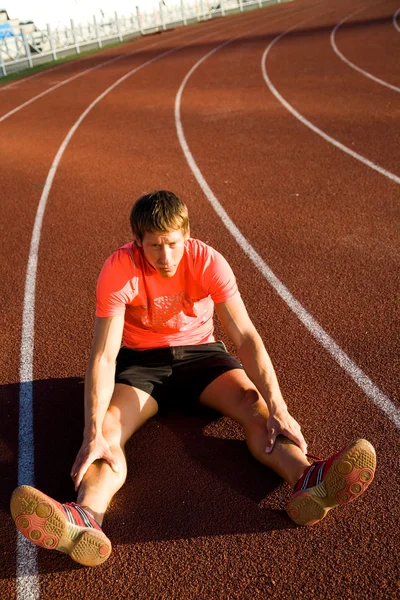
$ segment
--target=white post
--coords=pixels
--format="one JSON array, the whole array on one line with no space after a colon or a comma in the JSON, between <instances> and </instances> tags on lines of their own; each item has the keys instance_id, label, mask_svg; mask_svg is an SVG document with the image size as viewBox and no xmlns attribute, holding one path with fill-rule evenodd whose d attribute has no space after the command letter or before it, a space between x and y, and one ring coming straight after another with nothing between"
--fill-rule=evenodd
<instances>
[{"instance_id":1,"label":"white post","mask_svg":"<svg viewBox=\"0 0 400 600\"><path fill-rule=\"evenodd\" d=\"M33 65L30 48L29 45L25 32L26 31L22 28L21 27L21 32L23 41L25 48L25 50L28 60L29 65L32 69Z\"/></svg>"},{"instance_id":2,"label":"white post","mask_svg":"<svg viewBox=\"0 0 400 600\"><path fill-rule=\"evenodd\" d=\"M259 8L262 8L262 0L259 0L258 4L259 2Z\"/></svg>"},{"instance_id":3,"label":"white post","mask_svg":"<svg viewBox=\"0 0 400 600\"><path fill-rule=\"evenodd\" d=\"M160 0L159 4L160 16L162 27L162 28L165 32L166 28L165 19L163 7L163 4Z\"/></svg>"},{"instance_id":4,"label":"white post","mask_svg":"<svg viewBox=\"0 0 400 600\"><path fill-rule=\"evenodd\" d=\"M184 0L181 0L181 11L183 24L186 26L187 24L187 20L185 14L184 4Z\"/></svg>"},{"instance_id":5,"label":"white post","mask_svg":"<svg viewBox=\"0 0 400 600\"><path fill-rule=\"evenodd\" d=\"M220 0L220 4L221 16L225 16L224 0Z\"/></svg>"},{"instance_id":6,"label":"white post","mask_svg":"<svg viewBox=\"0 0 400 600\"><path fill-rule=\"evenodd\" d=\"M52 54L54 60L57 60L57 56L52 35L51 29L49 24L47 24L47 31L50 44L50 46Z\"/></svg>"},{"instance_id":7,"label":"white post","mask_svg":"<svg viewBox=\"0 0 400 600\"><path fill-rule=\"evenodd\" d=\"M239 4L240 12L243 12L243 1L241 0L239 0Z\"/></svg>"},{"instance_id":8,"label":"white post","mask_svg":"<svg viewBox=\"0 0 400 600\"><path fill-rule=\"evenodd\" d=\"M97 22L96 17L94 14L93 19L97 41L99 48L103 47L102 46L102 42L100 38L99 28Z\"/></svg>"},{"instance_id":9,"label":"white post","mask_svg":"<svg viewBox=\"0 0 400 600\"><path fill-rule=\"evenodd\" d=\"M0 66L4 77L5 76L7 75L7 72L5 66L3 54L0 46Z\"/></svg>"},{"instance_id":10,"label":"white post","mask_svg":"<svg viewBox=\"0 0 400 600\"><path fill-rule=\"evenodd\" d=\"M115 17L116 27L118 35L120 42L124 41L123 40L123 38L121 34L120 25L118 17L117 11L115 11Z\"/></svg>"},{"instance_id":11,"label":"white post","mask_svg":"<svg viewBox=\"0 0 400 600\"><path fill-rule=\"evenodd\" d=\"M137 6L136 5L136 10L138 22L139 30L142 35L144 34L143 26L142 21L142 19L139 7Z\"/></svg>"},{"instance_id":12,"label":"white post","mask_svg":"<svg viewBox=\"0 0 400 600\"><path fill-rule=\"evenodd\" d=\"M79 54L80 52L79 44L78 41L75 28L73 19L71 17L70 21L72 34L74 42L75 47L76 49L76 53Z\"/></svg>"},{"instance_id":13,"label":"white post","mask_svg":"<svg viewBox=\"0 0 400 600\"><path fill-rule=\"evenodd\" d=\"M201 12L201 16L204 21L205 18L205 11L204 4L203 0L200 0Z\"/></svg>"}]
</instances>

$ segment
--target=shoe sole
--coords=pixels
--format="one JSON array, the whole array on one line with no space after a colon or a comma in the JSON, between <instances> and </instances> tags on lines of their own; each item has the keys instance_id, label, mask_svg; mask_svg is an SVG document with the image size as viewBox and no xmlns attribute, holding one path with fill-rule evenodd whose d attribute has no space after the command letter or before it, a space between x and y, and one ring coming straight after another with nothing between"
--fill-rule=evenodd
<instances>
[{"instance_id":1,"label":"shoe sole","mask_svg":"<svg viewBox=\"0 0 400 600\"><path fill-rule=\"evenodd\" d=\"M322 520L331 509L337 506L345 504L354 500L362 494L372 482L376 466L376 455L373 446L366 440L358 440L347 447L338 455L329 468L322 483L309 489L295 493L287 505L286 510L290 518L299 525L312 525Z\"/></svg>"},{"instance_id":2,"label":"shoe sole","mask_svg":"<svg viewBox=\"0 0 400 600\"><path fill-rule=\"evenodd\" d=\"M106 561L111 552L111 543L103 533L95 529L85 528L71 524L55 503L47 496L41 492L29 486L21 486L13 492L10 503L11 513L17 528L26 538L36 545L49 550L57 550L67 554L77 563L87 566L97 566Z\"/></svg>"}]
</instances>

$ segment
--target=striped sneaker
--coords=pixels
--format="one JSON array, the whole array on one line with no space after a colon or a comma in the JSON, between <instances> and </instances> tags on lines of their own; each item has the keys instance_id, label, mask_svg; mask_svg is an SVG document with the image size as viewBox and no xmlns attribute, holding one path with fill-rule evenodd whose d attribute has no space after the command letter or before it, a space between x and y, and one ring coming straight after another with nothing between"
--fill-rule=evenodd
<instances>
[{"instance_id":1,"label":"striped sneaker","mask_svg":"<svg viewBox=\"0 0 400 600\"><path fill-rule=\"evenodd\" d=\"M14 491L11 498L11 513L17 528L26 538L35 544L46 549L53 549L66 553L75 561L86 566L96 566L104 562L109 556L111 552L111 543L93 517L79 505L74 503L61 504L32 487L24 485Z\"/></svg>"},{"instance_id":2,"label":"striped sneaker","mask_svg":"<svg viewBox=\"0 0 400 600\"><path fill-rule=\"evenodd\" d=\"M294 488L292 497L285 508L291 519L299 525L312 525L323 519L329 510L339 505L345 504L355 499L363 493L373 480L376 466L376 455L373 446L366 440L361 439L351 443L328 460L316 462L306 469Z\"/></svg>"}]
</instances>

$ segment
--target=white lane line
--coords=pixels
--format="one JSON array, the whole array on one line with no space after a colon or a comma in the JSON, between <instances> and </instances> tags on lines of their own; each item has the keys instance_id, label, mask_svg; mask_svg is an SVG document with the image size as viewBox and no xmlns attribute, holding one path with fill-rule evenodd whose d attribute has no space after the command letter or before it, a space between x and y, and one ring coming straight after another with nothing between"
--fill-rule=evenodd
<instances>
[{"instance_id":1,"label":"white lane line","mask_svg":"<svg viewBox=\"0 0 400 600\"><path fill-rule=\"evenodd\" d=\"M383 175L395 183L400 184L400 177L354 151L326 133L309 121L303 116L291 105L280 94L272 83L267 73L266 66L266 59L271 49L280 39L300 25L302 21L279 35L272 41L266 49L262 57L261 66L264 79L270 90L283 106L304 125L316 133L328 142L367 166Z\"/></svg>"},{"instance_id":2,"label":"white lane line","mask_svg":"<svg viewBox=\"0 0 400 600\"><path fill-rule=\"evenodd\" d=\"M37 559L37 548L26 539L18 531L17 544L17 558L16 581L16 596L17 600L39 600L40 594Z\"/></svg>"},{"instance_id":3,"label":"white lane line","mask_svg":"<svg viewBox=\"0 0 400 600\"><path fill-rule=\"evenodd\" d=\"M200 59L187 73L177 93L175 103L175 121L178 138L186 159L193 174L206 197L225 226L238 244L265 278L313 336L346 372L363 391L384 413L395 426L400 430L400 411L395 405L390 398L385 395L338 345L312 316L291 293L267 265L233 222L212 191L201 172L189 148L185 137L181 120L181 102L182 94L187 82L196 69L209 57L232 41L237 38L232 39L218 46Z\"/></svg>"},{"instance_id":4,"label":"white lane line","mask_svg":"<svg viewBox=\"0 0 400 600\"><path fill-rule=\"evenodd\" d=\"M155 42L146 46L143 48L136 48L132 51L128 53L120 55L99 64L94 67L85 70L67 79L62 81L20 105L0 117L0 123L30 104L53 91L81 77L102 67L113 63L124 58L137 54L140 55L141 51L149 49L162 44L165 38L161 41ZM183 33L183 35L174 36L171 40L181 39L186 37L192 33L192 31Z\"/></svg>"},{"instance_id":5,"label":"white lane line","mask_svg":"<svg viewBox=\"0 0 400 600\"><path fill-rule=\"evenodd\" d=\"M88 73L94 71L99 68L128 56L128 53L109 60L99 64L94 67L85 70L55 85L41 93L33 97L29 100L18 106L12 110L5 114L0 117L0 122L4 121L9 117L18 112L25 107L31 104L40 98L76 79L83 76Z\"/></svg>"},{"instance_id":6,"label":"white lane line","mask_svg":"<svg viewBox=\"0 0 400 600\"><path fill-rule=\"evenodd\" d=\"M393 17L393 24L396 29L400 32L400 27L398 23L397 24L397 19L400 14L400 7L396 12Z\"/></svg>"},{"instance_id":7,"label":"white lane line","mask_svg":"<svg viewBox=\"0 0 400 600\"><path fill-rule=\"evenodd\" d=\"M396 92L400 92L400 88L385 81L373 75L367 71L361 68L354 63L347 59L343 54L338 48L336 43L335 38L336 33L341 26L349 19L356 14L360 12L366 8L364 7L353 12L340 21L333 29L331 32L330 39L331 45L334 51L340 59L352 68L361 74L377 83L386 87Z\"/></svg>"},{"instance_id":8,"label":"white lane line","mask_svg":"<svg viewBox=\"0 0 400 600\"><path fill-rule=\"evenodd\" d=\"M93 101L81 115L70 130L59 148L48 174L37 210L32 235L26 274L22 324L20 363L19 428L18 485L27 484L34 485L34 442L33 419L33 393L32 388L33 374L35 304L35 297L39 247L42 225L47 201L58 166L69 143L74 134L85 118L96 105L122 82L145 67L198 41L205 39L216 32L212 31L200 36L193 38L186 43L164 52L134 68L115 82ZM40 597L37 571L37 549L18 534L17 547L17 600L35 600ZM239 22L232 30L243 24Z\"/></svg>"}]
</instances>

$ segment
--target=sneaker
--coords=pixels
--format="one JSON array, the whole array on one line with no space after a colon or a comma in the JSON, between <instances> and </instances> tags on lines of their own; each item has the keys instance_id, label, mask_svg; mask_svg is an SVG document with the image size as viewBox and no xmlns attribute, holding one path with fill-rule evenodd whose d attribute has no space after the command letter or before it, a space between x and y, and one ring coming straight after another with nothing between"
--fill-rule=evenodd
<instances>
[{"instance_id":1,"label":"sneaker","mask_svg":"<svg viewBox=\"0 0 400 600\"><path fill-rule=\"evenodd\" d=\"M285 508L291 519L299 525L312 525L323 519L330 510L338 505L342 505L354 500L362 494L373 480L376 466L376 455L373 446L366 440L361 439L351 443L328 460L316 462L306 469L294 488L292 497Z\"/></svg>"},{"instance_id":2,"label":"sneaker","mask_svg":"<svg viewBox=\"0 0 400 600\"><path fill-rule=\"evenodd\" d=\"M104 562L109 556L111 552L111 543L90 513L79 505L74 503L61 504L32 487L25 485L17 488L13 493L10 502L12 516L19 531L29 540L42 548L58 550L67 554L75 561L86 566L96 566Z\"/></svg>"}]
</instances>

